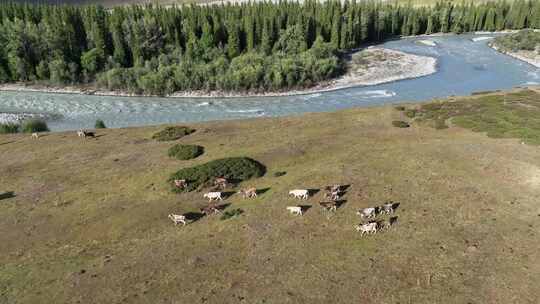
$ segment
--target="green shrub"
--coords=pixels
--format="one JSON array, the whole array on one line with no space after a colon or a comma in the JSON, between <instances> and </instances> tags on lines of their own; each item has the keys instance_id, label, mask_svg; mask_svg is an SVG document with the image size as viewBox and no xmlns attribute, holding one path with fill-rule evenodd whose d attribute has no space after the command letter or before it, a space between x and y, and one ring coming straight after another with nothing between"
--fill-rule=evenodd
<instances>
[{"instance_id":1,"label":"green shrub","mask_svg":"<svg viewBox=\"0 0 540 304\"><path fill-rule=\"evenodd\" d=\"M45 132L49 131L49 129L45 121L38 119L30 119L25 121L24 121L22 125L22 131L28 133L41 132Z\"/></svg>"},{"instance_id":2,"label":"green shrub","mask_svg":"<svg viewBox=\"0 0 540 304\"><path fill-rule=\"evenodd\" d=\"M19 124L11 123L5 123L1 124L0 125L0 134L4 134L17 133L19 132L20 126Z\"/></svg>"},{"instance_id":3,"label":"green shrub","mask_svg":"<svg viewBox=\"0 0 540 304\"><path fill-rule=\"evenodd\" d=\"M187 182L187 187L180 189L173 186L173 192L192 191L207 184L217 177L223 177L230 180L237 181L243 181L248 179L263 176L266 170L265 166L258 162L252 159L243 157L237 157L233 158L227 158L214 160L204 164L192 167L184 168L171 175L169 182L170 183L177 179L185 179Z\"/></svg>"},{"instance_id":4,"label":"green shrub","mask_svg":"<svg viewBox=\"0 0 540 304\"><path fill-rule=\"evenodd\" d=\"M186 145L179 144L172 146L168 151L168 156L174 158L181 160L187 160L195 158L203 154L205 149L201 146L195 145Z\"/></svg>"},{"instance_id":5,"label":"green shrub","mask_svg":"<svg viewBox=\"0 0 540 304\"><path fill-rule=\"evenodd\" d=\"M409 109L404 112L406 117L410 118L414 118L416 116L417 112L417 110L415 109Z\"/></svg>"},{"instance_id":6,"label":"green shrub","mask_svg":"<svg viewBox=\"0 0 540 304\"><path fill-rule=\"evenodd\" d=\"M241 209L235 209L228 211L224 212L220 218L220 220L225 220L241 215L244 211Z\"/></svg>"},{"instance_id":7,"label":"green shrub","mask_svg":"<svg viewBox=\"0 0 540 304\"><path fill-rule=\"evenodd\" d=\"M394 108L398 111L405 111L406 108L403 106L397 106Z\"/></svg>"},{"instance_id":8,"label":"green shrub","mask_svg":"<svg viewBox=\"0 0 540 304\"><path fill-rule=\"evenodd\" d=\"M406 128L410 127L409 123L402 121L392 121L392 125L395 127L402 128Z\"/></svg>"},{"instance_id":9,"label":"green shrub","mask_svg":"<svg viewBox=\"0 0 540 304\"><path fill-rule=\"evenodd\" d=\"M103 120L99 119L97 121L96 119L95 125L95 129L103 129L107 128Z\"/></svg>"},{"instance_id":10,"label":"green shrub","mask_svg":"<svg viewBox=\"0 0 540 304\"><path fill-rule=\"evenodd\" d=\"M188 127L182 126L170 126L172 127L168 127L163 130L156 133L151 138L160 141L171 141L179 139L194 132L195 132L195 130Z\"/></svg>"}]
</instances>

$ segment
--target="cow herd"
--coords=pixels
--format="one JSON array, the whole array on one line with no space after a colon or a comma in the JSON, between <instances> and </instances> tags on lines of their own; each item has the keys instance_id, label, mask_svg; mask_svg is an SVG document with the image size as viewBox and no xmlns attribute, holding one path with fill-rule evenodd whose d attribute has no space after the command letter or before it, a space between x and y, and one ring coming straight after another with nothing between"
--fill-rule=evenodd
<instances>
[{"instance_id":1,"label":"cow herd","mask_svg":"<svg viewBox=\"0 0 540 304\"><path fill-rule=\"evenodd\" d=\"M356 231L360 232L362 236L376 233L379 231L386 230L393 226L397 221L397 216L392 216L400 204L389 201L380 206L364 208L357 210L356 214L361 218L362 222L355 227ZM214 191L208 192L203 194L203 198L208 199L209 205L200 209L202 214L209 215L219 213L222 206L217 206L215 202L224 200L224 193L218 190L223 190L231 183L226 179L221 177L215 179L213 183ZM335 213L343 201L339 201L346 193L348 186L336 185L324 187L324 195L325 201L319 202L320 207L325 211ZM303 200L308 200L313 193L320 190L300 189L289 190L288 195L296 199ZM309 206L296 205L294 206L287 206L286 209L291 215L302 216ZM254 198L258 197L256 188L240 189L237 193L245 199ZM186 225L186 215L170 214L167 216L176 225L181 224ZM183 180L173 180L173 186L182 189L187 188L188 182ZM388 215L388 219L381 218Z\"/></svg>"}]
</instances>

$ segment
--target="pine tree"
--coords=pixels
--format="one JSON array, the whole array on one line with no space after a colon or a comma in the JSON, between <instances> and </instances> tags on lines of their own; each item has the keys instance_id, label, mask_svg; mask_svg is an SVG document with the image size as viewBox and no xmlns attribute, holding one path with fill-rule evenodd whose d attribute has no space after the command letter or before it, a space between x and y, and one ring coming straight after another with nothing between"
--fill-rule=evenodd
<instances>
[{"instance_id":1,"label":"pine tree","mask_svg":"<svg viewBox=\"0 0 540 304\"><path fill-rule=\"evenodd\" d=\"M236 25L234 24L229 26L228 30L228 34L227 51L229 58L233 58L239 55L241 51L240 39L239 35L239 31Z\"/></svg>"}]
</instances>

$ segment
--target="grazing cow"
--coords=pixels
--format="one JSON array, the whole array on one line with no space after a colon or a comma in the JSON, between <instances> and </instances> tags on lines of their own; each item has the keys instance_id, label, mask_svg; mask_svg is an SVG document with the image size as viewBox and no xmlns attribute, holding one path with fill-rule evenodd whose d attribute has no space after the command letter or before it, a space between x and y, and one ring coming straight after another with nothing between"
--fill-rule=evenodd
<instances>
[{"instance_id":1,"label":"grazing cow","mask_svg":"<svg viewBox=\"0 0 540 304\"><path fill-rule=\"evenodd\" d=\"M375 234L377 231L377 222L369 222L371 223L363 224L359 224L356 228L357 231L361 232L361 235L368 234Z\"/></svg>"},{"instance_id":2,"label":"grazing cow","mask_svg":"<svg viewBox=\"0 0 540 304\"><path fill-rule=\"evenodd\" d=\"M302 207L298 206L289 206L285 208L291 213L295 215L301 215L303 214L302 209Z\"/></svg>"},{"instance_id":3,"label":"grazing cow","mask_svg":"<svg viewBox=\"0 0 540 304\"><path fill-rule=\"evenodd\" d=\"M336 201L340 199L340 195L339 197L340 192L338 191L332 191L334 192L327 193L326 192L325 197L333 201Z\"/></svg>"},{"instance_id":4,"label":"grazing cow","mask_svg":"<svg viewBox=\"0 0 540 304\"><path fill-rule=\"evenodd\" d=\"M222 193L220 192L210 192L203 195L204 198L208 198L210 202L214 200L222 200Z\"/></svg>"},{"instance_id":5,"label":"grazing cow","mask_svg":"<svg viewBox=\"0 0 540 304\"><path fill-rule=\"evenodd\" d=\"M394 211L394 205L391 201L390 203L387 203L382 206L382 210L387 214L392 214Z\"/></svg>"},{"instance_id":6,"label":"grazing cow","mask_svg":"<svg viewBox=\"0 0 540 304\"><path fill-rule=\"evenodd\" d=\"M39 138L39 134L37 133L32 133L31 136L32 138L37 139Z\"/></svg>"},{"instance_id":7,"label":"grazing cow","mask_svg":"<svg viewBox=\"0 0 540 304\"><path fill-rule=\"evenodd\" d=\"M291 195L295 197L293 198L308 199L309 195L309 191L304 189L295 189L297 190L293 190L289 191L289 195Z\"/></svg>"},{"instance_id":8,"label":"grazing cow","mask_svg":"<svg viewBox=\"0 0 540 304\"><path fill-rule=\"evenodd\" d=\"M175 187L179 188L180 189L185 189L183 188L187 187L187 181L184 179L175 179L174 182Z\"/></svg>"},{"instance_id":9,"label":"grazing cow","mask_svg":"<svg viewBox=\"0 0 540 304\"><path fill-rule=\"evenodd\" d=\"M225 189L227 187L228 183L227 179L225 178L217 177L219 178L215 178L214 182L214 186L217 186L218 188Z\"/></svg>"},{"instance_id":10,"label":"grazing cow","mask_svg":"<svg viewBox=\"0 0 540 304\"><path fill-rule=\"evenodd\" d=\"M89 137L95 138L95 133L93 132L83 131L84 136L83 134L83 136L84 138Z\"/></svg>"},{"instance_id":11,"label":"grazing cow","mask_svg":"<svg viewBox=\"0 0 540 304\"><path fill-rule=\"evenodd\" d=\"M321 207L328 211L333 212L337 211L337 205L335 201L331 202L321 202L319 203Z\"/></svg>"},{"instance_id":12,"label":"grazing cow","mask_svg":"<svg viewBox=\"0 0 540 304\"><path fill-rule=\"evenodd\" d=\"M170 219L174 222L175 226L176 225L180 223L182 223L185 227L186 223L186 216L182 215L173 214L169 214L168 217Z\"/></svg>"},{"instance_id":13,"label":"grazing cow","mask_svg":"<svg viewBox=\"0 0 540 304\"><path fill-rule=\"evenodd\" d=\"M255 188L249 188L247 189L243 189L239 191L238 190L238 194L242 194L242 195L244 199L249 198L256 198L257 196L257 189Z\"/></svg>"},{"instance_id":14,"label":"grazing cow","mask_svg":"<svg viewBox=\"0 0 540 304\"><path fill-rule=\"evenodd\" d=\"M366 208L358 210L357 213L359 215L363 218L374 218L377 214L377 208L371 207L367 208Z\"/></svg>"},{"instance_id":15,"label":"grazing cow","mask_svg":"<svg viewBox=\"0 0 540 304\"><path fill-rule=\"evenodd\" d=\"M78 137L86 138L87 137L93 137L93 138L95 137L95 133L94 132L90 132L82 130L78 130L77 133Z\"/></svg>"},{"instance_id":16,"label":"grazing cow","mask_svg":"<svg viewBox=\"0 0 540 304\"><path fill-rule=\"evenodd\" d=\"M212 214L222 213L221 212L217 207L218 206L213 205L210 205L208 206L200 209L202 213L208 216Z\"/></svg>"}]
</instances>

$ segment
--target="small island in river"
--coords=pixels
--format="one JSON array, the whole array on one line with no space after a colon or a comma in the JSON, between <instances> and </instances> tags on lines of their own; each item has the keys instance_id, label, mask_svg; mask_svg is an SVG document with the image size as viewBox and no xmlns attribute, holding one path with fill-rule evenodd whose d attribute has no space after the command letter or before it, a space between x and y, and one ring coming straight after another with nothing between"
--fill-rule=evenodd
<instances>
[{"instance_id":1,"label":"small island in river","mask_svg":"<svg viewBox=\"0 0 540 304\"><path fill-rule=\"evenodd\" d=\"M376 85L389 82L425 76L436 73L437 59L427 56L422 56L376 46L372 46L352 52L344 56L345 73L343 75L327 81L323 81L308 88L291 90L259 92L251 91L244 91L234 92L218 90L194 90L178 91L164 97L232 97L285 96L317 93L359 86ZM91 86L53 86L38 84L16 83L0 84L0 91L22 91L56 93L97 95L106 96L152 96L148 94L137 94L124 91L114 91L102 89Z\"/></svg>"},{"instance_id":2,"label":"small island in river","mask_svg":"<svg viewBox=\"0 0 540 304\"><path fill-rule=\"evenodd\" d=\"M524 30L495 38L490 44L491 47L500 52L540 68L540 32L537 30Z\"/></svg>"}]
</instances>

